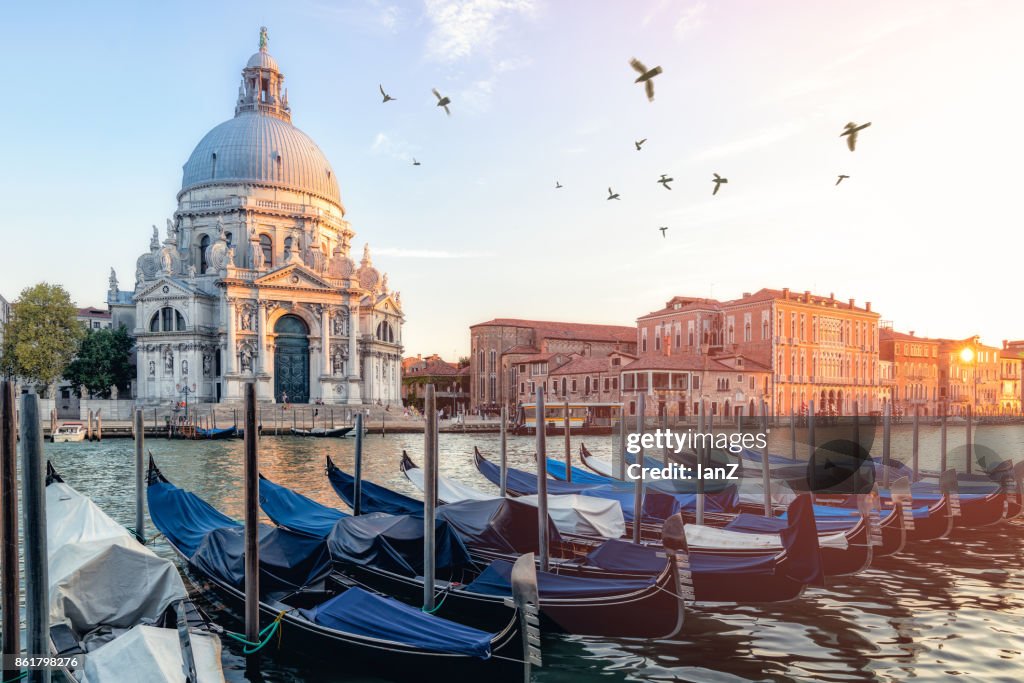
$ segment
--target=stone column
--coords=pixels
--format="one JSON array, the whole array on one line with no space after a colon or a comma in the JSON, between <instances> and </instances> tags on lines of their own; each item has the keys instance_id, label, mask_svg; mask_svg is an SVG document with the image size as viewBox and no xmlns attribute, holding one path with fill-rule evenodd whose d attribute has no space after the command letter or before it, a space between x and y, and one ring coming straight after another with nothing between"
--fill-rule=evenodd
<instances>
[{"instance_id":1,"label":"stone column","mask_svg":"<svg viewBox=\"0 0 1024 683\"><path fill-rule=\"evenodd\" d=\"M359 358L357 338L359 333L359 308L358 303L353 304L350 299L349 311L348 342L349 346L348 371L348 396L346 402L350 404L362 404L359 371Z\"/></svg>"},{"instance_id":2,"label":"stone column","mask_svg":"<svg viewBox=\"0 0 1024 683\"><path fill-rule=\"evenodd\" d=\"M236 352L235 329L235 299L228 296L225 300L225 319L224 321L227 341L224 361L224 375L232 375L235 371L235 356Z\"/></svg>"},{"instance_id":3,"label":"stone column","mask_svg":"<svg viewBox=\"0 0 1024 683\"><path fill-rule=\"evenodd\" d=\"M322 337L321 341L322 347L321 375L331 375L330 344L330 326L331 310L329 306L323 305L321 308L321 317Z\"/></svg>"},{"instance_id":4,"label":"stone column","mask_svg":"<svg viewBox=\"0 0 1024 683\"><path fill-rule=\"evenodd\" d=\"M257 342L257 374L262 375L267 373L266 358L267 334L267 311L264 302L257 301L258 317Z\"/></svg>"}]
</instances>

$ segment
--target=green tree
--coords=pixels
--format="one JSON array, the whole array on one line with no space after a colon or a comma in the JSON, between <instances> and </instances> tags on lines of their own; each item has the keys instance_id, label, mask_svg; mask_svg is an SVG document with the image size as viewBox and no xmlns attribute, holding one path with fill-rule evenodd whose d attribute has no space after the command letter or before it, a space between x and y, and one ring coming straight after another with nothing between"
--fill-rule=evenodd
<instances>
[{"instance_id":1,"label":"green tree","mask_svg":"<svg viewBox=\"0 0 1024 683\"><path fill-rule=\"evenodd\" d=\"M470 366L470 358L467 356L462 356L458 358L457 366L459 369Z\"/></svg>"},{"instance_id":2,"label":"green tree","mask_svg":"<svg viewBox=\"0 0 1024 683\"><path fill-rule=\"evenodd\" d=\"M120 391L127 390L134 373L130 358L133 343L125 326L121 325L117 330L108 329L90 330L82 341L77 356L68 366L64 373L64 378L70 381L75 389L84 386L90 395L108 399L113 385Z\"/></svg>"},{"instance_id":3,"label":"green tree","mask_svg":"<svg viewBox=\"0 0 1024 683\"><path fill-rule=\"evenodd\" d=\"M76 318L77 311L67 291L59 285L52 285L44 282L24 289L11 307L11 317L5 329L0 367L5 375L20 378L39 386L44 394L51 384L61 376L78 351L80 341L85 333Z\"/></svg>"}]
</instances>

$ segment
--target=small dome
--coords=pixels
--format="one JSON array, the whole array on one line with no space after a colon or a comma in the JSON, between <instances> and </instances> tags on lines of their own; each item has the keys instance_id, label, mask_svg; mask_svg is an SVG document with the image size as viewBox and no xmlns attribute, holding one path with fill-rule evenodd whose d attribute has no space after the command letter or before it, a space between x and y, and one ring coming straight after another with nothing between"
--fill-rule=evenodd
<instances>
[{"instance_id":1,"label":"small dome","mask_svg":"<svg viewBox=\"0 0 1024 683\"><path fill-rule=\"evenodd\" d=\"M276 61L269 53L266 49L261 49L250 57L245 68L257 68L270 69L276 71L280 70Z\"/></svg>"},{"instance_id":2,"label":"small dome","mask_svg":"<svg viewBox=\"0 0 1024 683\"><path fill-rule=\"evenodd\" d=\"M255 112L241 114L215 127L200 141L183 167L182 192L197 186L215 183L251 182L277 186L310 193L341 205L340 190L331 166L322 152L311 138L287 121Z\"/></svg>"}]
</instances>

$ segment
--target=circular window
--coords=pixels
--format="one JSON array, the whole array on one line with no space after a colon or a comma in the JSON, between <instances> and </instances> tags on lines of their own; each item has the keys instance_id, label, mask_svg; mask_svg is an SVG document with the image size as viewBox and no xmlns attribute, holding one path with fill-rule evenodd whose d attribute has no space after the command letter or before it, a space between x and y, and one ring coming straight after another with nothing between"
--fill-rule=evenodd
<instances>
[{"instance_id":1,"label":"circular window","mask_svg":"<svg viewBox=\"0 0 1024 683\"><path fill-rule=\"evenodd\" d=\"M166 285L165 284L162 288L162 292L165 294L169 293L169 287Z\"/></svg>"}]
</instances>

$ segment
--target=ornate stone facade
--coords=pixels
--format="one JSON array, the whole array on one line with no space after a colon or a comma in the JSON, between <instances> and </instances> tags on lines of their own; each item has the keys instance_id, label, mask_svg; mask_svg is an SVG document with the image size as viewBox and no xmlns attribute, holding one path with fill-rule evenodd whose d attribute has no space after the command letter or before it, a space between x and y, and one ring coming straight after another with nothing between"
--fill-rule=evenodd
<instances>
[{"instance_id":1,"label":"ornate stone facade","mask_svg":"<svg viewBox=\"0 0 1024 683\"><path fill-rule=\"evenodd\" d=\"M177 212L168 220L163 241L155 225L148 250L137 259L134 293L119 292L113 283L107 297L116 319L132 328L137 341L138 399L150 404L181 400L187 386L190 400L219 401L240 399L244 382L255 381L261 401L400 404L402 312L400 294L389 290L387 276L373 266L368 244L358 266L349 255L354 232L346 219L337 180L327 160L309 137L291 125L291 112L276 61L268 54L264 29L260 49L244 68L234 118L214 128L202 139L185 165Z\"/></svg>"}]
</instances>

